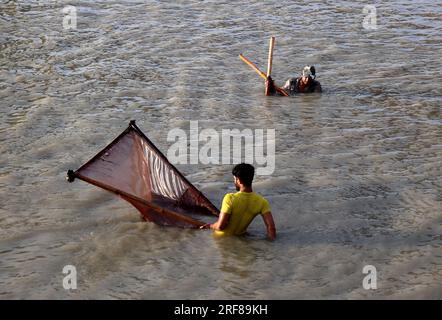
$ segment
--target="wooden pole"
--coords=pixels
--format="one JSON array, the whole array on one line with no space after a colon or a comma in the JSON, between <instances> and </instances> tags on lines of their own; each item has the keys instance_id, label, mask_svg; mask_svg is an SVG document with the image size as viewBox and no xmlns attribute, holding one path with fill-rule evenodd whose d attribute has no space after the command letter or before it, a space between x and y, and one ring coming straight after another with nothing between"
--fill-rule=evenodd
<instances>
[{"instance_id":1,"label":"wooden pole","mask_svg":"<svg viewBox=\"0 0 442 320\"><path fill-rule=\"evenodd\" d=\"M271 76L272 66L273 57L273 53L275 42L275 37L271 37L270 39L269 50L268 58L267 73L267 77Z\"/></svg>"},{"instance_id":2,"label":"wooden pole","mask_svg":"<svg viewBox=\"0 0 442 320\"><path fill-rule=\"evenodd\" d=\"M270 39L269 48L268 58L267 71L267 79L271 76L272 66L273 55L274 43L275 37L271 37ZM272 84L271 81L267 81L265 87L265 95L268 96L272 95L271 91L270 89Z\"/></svg>"},{"instance_id":3,"label":"wooden pole","mask_svg":"<svg viewBox=\"0 0 442 320\"><path fill-rule=\"evenodd\" d=\"M267 77L265 73L260 70L249 60L241 54L239 56L241 60L245 62L247 64L260 75L263 79L267 79Z\"/></svg>"},{"instance_id":4,"label":"wooden pole","mask_svg":"<svg viewBox=\"0 0 442 320\"><path fill-rule=\"evenodd\" d=\"M267 80L267 75L256 67L256 65L254 64L249 60L241 54L239 56L241 60L245 62L247 64L264 79ZM289 96L287 92L286 92L281 88L275 85L276 90L285 96Z\"/></svg>"}]
</instances>

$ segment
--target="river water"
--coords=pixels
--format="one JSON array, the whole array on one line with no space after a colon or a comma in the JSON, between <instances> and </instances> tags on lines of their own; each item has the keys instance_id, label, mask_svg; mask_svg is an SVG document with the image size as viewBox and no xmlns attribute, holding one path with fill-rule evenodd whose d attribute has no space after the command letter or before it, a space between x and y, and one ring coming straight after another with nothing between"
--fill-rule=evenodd
<instances>
[{"instance_id":1,"label":"river water","mask_svg":"<svg viewBox=\"0 0 442 320\"><path fill-rule=\"evenodd\" d=\"M442 123L441 119L442 69L442 7L439 1L374 1L377 11L377 30L363 28L365 1L250 1L236 4L222 1L180 1L175 3L152 1L0 1L0 299L213 299L345 299L442 298ZM65 182L65 171L77 168L120 133L133 118L160 150L168 151L167 133L174 128L189 130L189 120L198 120L201 129L275 129L276 162L273 174L256 177L255 190L269 199L277 225L278 237L273 243L266 240L262 220L253 221L247 237L216 240L210 232L161 227L141 221L135 208L111 194L81 181ZM269 36L276 36L273 77L281 86L287 78L298 75L305 64L314 64L324 91L320 96L264 97L262 79L237 57L241 52L265 71ZM198 164L176 166L219 207L224 194L233 190L230 164ZM63 289L63 266L74 265L77 271L77 290ZM62 9L68 4L77 7L77 29L64 29ZM366 264L377 269L377 290L365 290L362 284Z\"/></svg>"}]
</instances>

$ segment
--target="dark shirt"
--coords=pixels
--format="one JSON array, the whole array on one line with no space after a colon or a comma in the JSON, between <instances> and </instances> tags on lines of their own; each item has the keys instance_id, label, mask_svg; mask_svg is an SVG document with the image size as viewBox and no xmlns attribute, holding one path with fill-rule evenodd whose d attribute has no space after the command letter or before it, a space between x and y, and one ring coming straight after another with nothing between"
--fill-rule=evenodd
<instances>
[{"instance_id":1,"label":"dark shirt","mask_svg":"<svg viewBox=\"0 0 442 320\"><path fill-rule=\"evenodd\" d=\"M288 93L291 95L298 93L303 93L322 92L322 90L321 86L319 82L311 78L309 80L307 84L306 85L301 82L301 77L297 78L291 78L287 80L285 84L282 88L283 89Z\"/></svg>"}]
</instances>

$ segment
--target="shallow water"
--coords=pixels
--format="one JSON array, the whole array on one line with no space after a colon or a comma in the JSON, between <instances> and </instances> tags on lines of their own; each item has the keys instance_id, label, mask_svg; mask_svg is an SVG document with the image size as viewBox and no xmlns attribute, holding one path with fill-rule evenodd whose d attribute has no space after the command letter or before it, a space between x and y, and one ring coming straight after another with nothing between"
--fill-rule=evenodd
<instances>
[{"instance_id":1,"label":"shallow water","mask_svg":"<svg viewBox=\"0 0 442 320\"><path fill-rule=\"evenodd\" d=\"M174 4L146 1L69 1L78 8L77 30L62 30L64 1L0 1L0 298L54 299L253 298L281 299L310 298L442 298L442 135L441 106L442 6L436 1L376 2L378 29L370 32L362 28L364 2L272 2L251 1L244 5L218 1L180 1ZM278 241L266 242L262 221L252 223L249 237L217 240L209 232L160 227L140 221L137 210L112 195L80 181L69 184L64 180L66 169L76 169L123 130L132 118L162 151L168 150L167 133L174 128L189 129L189 120L199 120L200 128L251 128L276 129L276 167L273 175L256 177L255 189L269 199L278 229ZM242 52L265 71L269 36L276 36L273 77L279 85L299 72L305 64L315 64L324 92L321 96L264 97L262 80L237 57ZM177 165L180 170L218 206L224 193L232 190L230 165L197 165ZM72 292L62 289L62 268L69 264L77 266L78 288ZM362 288L363 266L374 265L378 272L378 290L367 290Z\"/></svg>"}]
</instances>

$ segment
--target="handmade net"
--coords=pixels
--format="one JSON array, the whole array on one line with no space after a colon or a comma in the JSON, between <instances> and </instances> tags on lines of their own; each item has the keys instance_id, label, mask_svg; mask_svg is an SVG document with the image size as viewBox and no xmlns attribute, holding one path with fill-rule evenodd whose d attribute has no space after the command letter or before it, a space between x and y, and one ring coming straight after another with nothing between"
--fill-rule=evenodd
<instances>
[{"instance_id":1,"label":"handmade net","mask_svg":"<svg viewBox=\"0 0 442 320\"><path fill-rule=\"evenodd\" d=\"M89 161L75 171L68 170L68 180L73 181L75 177L119 195L139 210L144 219L162 225L168 225L189 228L196 228L207 222L202 220L205 216L218 216L218 209L170 163L167 159L141 131L136 125L132 120L128 127L113 141Z\"/></svg>"}]
</instances>

